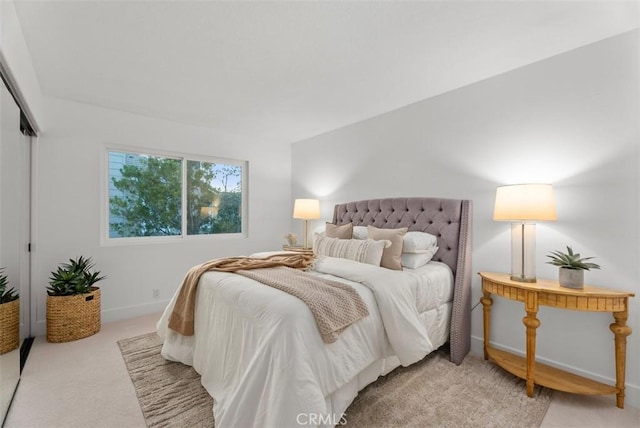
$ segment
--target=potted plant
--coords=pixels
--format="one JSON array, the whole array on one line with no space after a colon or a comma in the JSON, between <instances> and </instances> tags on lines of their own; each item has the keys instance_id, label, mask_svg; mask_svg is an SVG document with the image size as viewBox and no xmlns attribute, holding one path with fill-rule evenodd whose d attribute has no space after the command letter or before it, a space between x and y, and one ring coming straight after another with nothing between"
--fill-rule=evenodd
<instances>
[{"instance_id":1,"label":"potted plant","mask_svg":"<svg viewBox=\"0 0 640 428\"><path fill-rule=\"evenodd\" d=\"M19 300L19 295L14 288L8 288L9 283L7 275L4 272L4 268L0 268L0 355L11 351L19 347L19 329L20 325L19 312L20 305Z\"/></svg>"},{"instance_id":2,"label":"potted plant","mask_svg":"<svg viewBox=\"0 0 640 428\"><path fill-rule=\"evenodd\" d=\"M99 271L93 271L94 263L91 258L85 258L81 256L75 259L69 259L69 262L60 264L56 271L52 271L47 292L47 303L46 307L47 319L47 342L67 342L90 336L98 332L101 326L101 293L99 288L93 285L104 278Z\"/></svg>"},{"instance_id":3,"label":"potted plant","mask_svg":"<svg viewBox=\"0 0 640 428\"><path fill-rule=\"evenodd\" d=\"M584 280L584 272L593 269L600 269L600 265L586 261L595 257L581 257L580 253L574 253L571 247L567 246L567 252L553 251L546 256L552 260L547 262L548 263L559 267L559 285L565 287L579 289L583 288Z\"/></svg>"}]
</instances>

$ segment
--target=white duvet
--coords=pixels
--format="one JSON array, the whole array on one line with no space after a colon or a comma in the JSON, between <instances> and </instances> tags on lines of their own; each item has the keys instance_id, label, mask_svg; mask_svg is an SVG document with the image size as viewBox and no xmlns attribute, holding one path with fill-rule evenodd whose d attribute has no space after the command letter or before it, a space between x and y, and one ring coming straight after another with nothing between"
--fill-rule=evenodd
<instances>
[{"instance_id":1,"label":"white duvet","mask_svg":"<svg viewBox=\"0 0 640 428\"><path fill-rule=\"evenodd\" d=\"M239 275L219 272L208 272L200 279L195 314L195 335L191 337L182 336L168 329L167 322L176 298L176 293L158 323L158 333L164 342L162 354L166 359L192 365L202 377L202 384L214 399L214 414L217 428L246 427L332 426L338 424L348 403L338 409L332 407L327 398L346 385L376 361L396 355L404 366L420 360L442 343L433 344L420 317L423 310L438 307L451 299L450 288L435 286L442 283L452 284L451 270L441 263L429 263L425 269L394 271L348 260L327 257L318 259L314 267L315 273L345 282L353 286L367 304L370 315L347 328L336 342L329 344L323 342L308 307L297 298Z\"/></svg>"}]
</instances>

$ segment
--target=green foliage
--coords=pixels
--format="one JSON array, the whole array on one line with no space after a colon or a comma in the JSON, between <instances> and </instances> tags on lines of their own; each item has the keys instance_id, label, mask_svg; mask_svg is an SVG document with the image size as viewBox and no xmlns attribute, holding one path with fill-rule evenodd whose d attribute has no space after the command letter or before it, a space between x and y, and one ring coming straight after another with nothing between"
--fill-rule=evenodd
<instances>
[{"instance_id":1,"label":"green foliage","mask_svg":"<svg viewBox=\"0 0 640 428\"><path fill-rule=\"evenodd\" d=\"M139 156L136 163L124 165L120 170L121 178L112 178L114 186L122 194L110 197L110 212L113 220L109 227L121 237L162 236L180 235L182 228L182 162L174 159ZM220 233L241 233L241 184L231 186L231 183L237 183L242 171L241 167L233 165L218 165L214 163L188 160L186 164L186 184L187 194L185 212L188 235Z\"/></svg>"},{"instance_id":2,"label":"green foliage","mask_svg":"<svg viewBox=\"0 0 640 428\"><path fill-rule=\"evenodd\" d=\"M122 237L159 236L181 235L182 175L182 162L176 159L152 157L140 157L138 165L124 165L121 170L121 178L113 178L114 187L122 192L122 196L114 196L110 198L110 210L113 217L121 219L121 221L112 222L110 226Z\"/></svg>"},{"instance_id":3,"label":"green foliage","mask_svg":"<svg viewBox=\"0 0 640 428\"><path fill-rule=\"evenodd\" d=\"M553 251L547 256L552 260L547 262L549 264L564 268L578 270L601 269L599 265L591 262L586 261L595 258L593 257L580 258L582 256L578 253L574 253L571 247L567 246L567 254L560 251Z\"/></svg>"},{"instance_id":4,"label":"green foliage","mask_svg":"<svg viewBox=\"0 0 640 428\"><path fill-rule=\"evenodd\" d=\"M4 273L4 268L0 268L0 304L10 302L18 299L19 295L14 288L8 288L8 277Z\"/></svg>"},{"instance_id":5,"label":"green foliage","mask_svg":"<svg viewBox=\"0 0 640 428\"><path fill-rule=\"evenodd\" d=\"M188 217L187 226L187 234L191 235L202 234L241 233L241 204L242 200L241 185L234 189L228 189L229 179L233 177L241 177L241 167L230 165L218 165L206 162L188 161L187 213ZM203 215L202 208L211 208L215 215ZM222 187L215 187L211 184L215 181L219 181Z\"/></svg>"},{"instance_id":6,"label":"green foliage","mask_svg":"<svg viewBox=\"0 0 640 428\"><path fill-rule=\"evenodd\" d=\"M84 258L81 256L76 259L69 259L69 263L64 263L59 265L56 271L51 271L50 285L47 289L48 294L52 296L64 296L87 293L91 291L92 285L106 277L101 275L99 271L92 271L95 265L91 258Z\"/></svg>"},{"instance_id":7,"label":"green foliage","mask_svg":"<svg viewBox=\"0 0 640 428\"><path fill-rule=\"evenodd\" d=\"M215 164L205 162L193 161L187 161L187 192L188 192L186 213L187 217L187 235L206 234L211 233L214 218L202 215L201 208L211 206L213 202L219 200L219 191L210 184L216 177Z\"/></svg>"},{"instance_id":8,"label":"green foliage","mask_svg":"<svg viewBox=\"0 0 640 428\"><path fill-rule=\"evenodd\" d=\"M231 165L224 165L219 169L220 175L220 179L222 186L219 190L223 192L240 192L241 188L231 189L228 188L229 182L230 177L240 177L241 173L241 168L237 166Z\"/></svg>"},{"instance_id":9,"label":"green foliage","mask_svg":"<svg viewBox=\"0 0 640 428\"><path fill-rule=\"evenodd\" d=\"M241 205L242 201L242 197L241 193L235 192L228 192L220 194L221 203L217 218L213 225L213 233L241 233L241 214L242 210Z\"/></svg>"}]
</instances>

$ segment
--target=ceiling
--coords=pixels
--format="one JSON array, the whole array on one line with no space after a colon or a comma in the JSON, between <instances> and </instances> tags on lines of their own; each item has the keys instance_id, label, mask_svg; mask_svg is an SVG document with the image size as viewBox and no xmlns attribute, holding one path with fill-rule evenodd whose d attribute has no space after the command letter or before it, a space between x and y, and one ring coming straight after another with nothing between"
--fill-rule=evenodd
<instances>
[{"instance_id":1,"label":"ceiling","mask_svg":"<svg viewBox=\"0 0 640 428\"><path fill-rule=\"evenodd\" d=\"M640 2L518 1L331 2L109 1L16 1L15 6L42 91L45 95L246 135L264 142L294 142L336 129L638 27L640 26Z\"/></svg>"}]
</instances>

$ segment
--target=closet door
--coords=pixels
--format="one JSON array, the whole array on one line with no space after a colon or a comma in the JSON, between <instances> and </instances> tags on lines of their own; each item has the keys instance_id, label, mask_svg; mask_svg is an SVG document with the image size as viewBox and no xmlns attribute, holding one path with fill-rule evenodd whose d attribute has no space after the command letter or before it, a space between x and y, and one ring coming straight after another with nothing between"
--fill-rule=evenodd
<instances>
[{"instance_id":1,"label":"closet door","mask_svg":"<svg viewBox=\"0 0 640 428\"><path fill-rule=\"evenodd\" d=\"M20 110L4 85L0 82L0 267L5 267L5 273L8 277L10 287L20 291L21 261L23 251L20 230L21 220L20 215L23 208L21 191L24 178L22 149L24 151L22 136L20 132ZM0 355L0 421L4 419L20 376L20 348Z\"/></svg>"}]
</instances>

